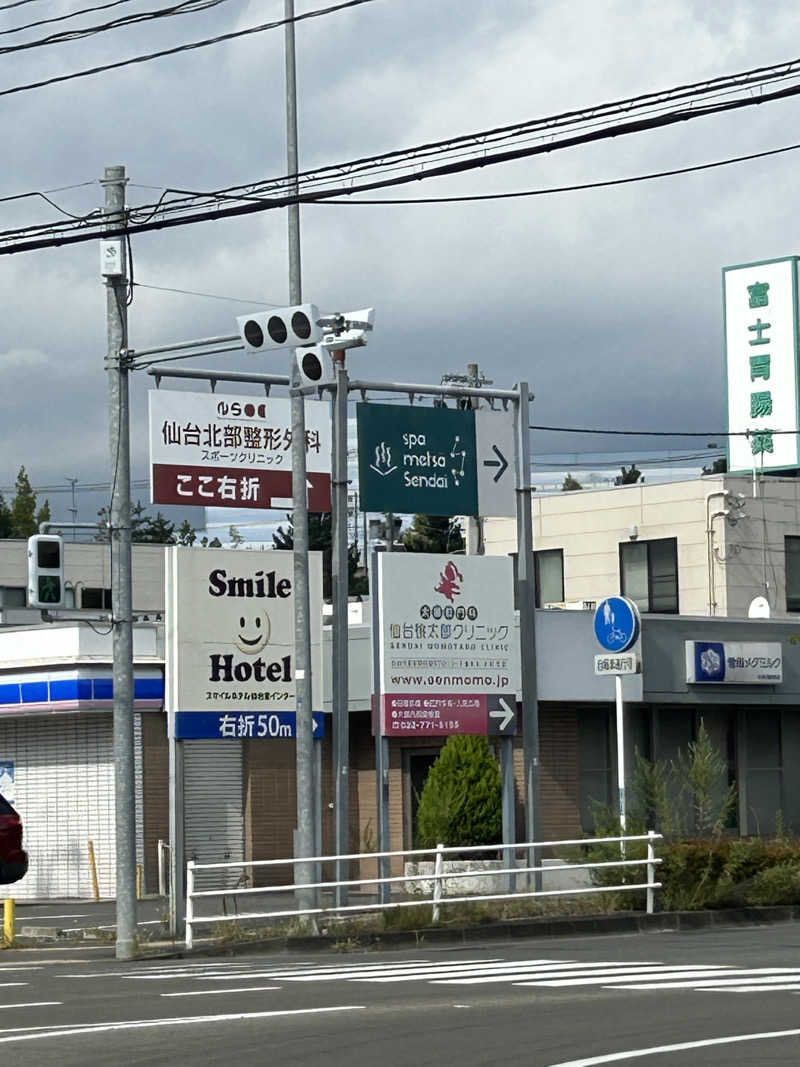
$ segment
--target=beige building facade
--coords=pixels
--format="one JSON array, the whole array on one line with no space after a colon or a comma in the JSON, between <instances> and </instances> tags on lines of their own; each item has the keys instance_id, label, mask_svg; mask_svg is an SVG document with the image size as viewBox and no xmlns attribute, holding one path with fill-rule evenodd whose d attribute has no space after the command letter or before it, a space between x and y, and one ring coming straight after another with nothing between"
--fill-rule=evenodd
<instances>
[{"instance_id":1,"label":"beige building facade","mask_svg":"<svg viewBox=\"0 0 800 1067\"><path fill-rule=\"evenodd\" d=\"M800 479L760 475L756 480L739 476L718 475L668 483L641 483L600 490L588 489L533 497L534 548L537 554L537 605L590 606L612 593L629 595L645 613L746 618L753 598L765 597L773 619L793 618L800 613ZM487 554L508 554L516 551L515 522L509 519L487 519L484 523L484 547Z\"/></svg>"}]
</instances>

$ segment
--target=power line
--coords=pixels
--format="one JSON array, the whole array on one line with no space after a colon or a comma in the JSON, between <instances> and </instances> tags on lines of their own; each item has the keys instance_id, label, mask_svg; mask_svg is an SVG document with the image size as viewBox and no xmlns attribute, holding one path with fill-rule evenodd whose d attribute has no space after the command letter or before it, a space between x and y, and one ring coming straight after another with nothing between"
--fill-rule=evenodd
<instances>
[{"instance_id":1,"label":"power line","mask_svg":"<svg viewBox=\"0 0 800 1067\"><path fill-rule=\"evenodd\" d=\"M558 141L502 151L491 155L434 166L423 172L396 176L390 179L379 179L357 185L294 195L287 194L228 207L218 206L178 218L161 218L119 226L106 227L76 234L67 231L68 222L49 227L52 236L19 241L0 248L0 255L66 244L79 243L103 237L117 236L257 213L280 208L296 203L313 203L326 199L458 173L542 154L601 140L664 127L683 121L759 104L771 100L783 99L800 94L799 84L757 97L748 97L629 123L565 138ZM23 230L0 232L0 238L21 237ZM44 232L44 227L28 227L24 232ZM349 4L368 2L370 0L349 0Z\"/></svg>"},{"instance_id":2,"label":"power line","mask_svg":"<svg viewBox=\"0 0 800 1067\"><path fill-rule=\"evenodd\" d=\"M408 149L396 150L302 172L298 176L302 184L321 180L325 174L336 174L339 178L375 168L386 170L390 161L401 160L406 166L412 158L414 162L432 155L452 154L457 148L469 145L472 150L485 150L487 145L535 134L551 136L554 130L565 126L583 128L579 124L600 116L629 118L632 111L648 107L652 109L656 101L678 101L688 96L725 95L734 87L742 88L755 82L764 83L798 76L800 72L800 59L771 67L756 69L704 82L581 109L539 119L529 119L522 122L427 143ZM215 195L234 194L249 187L255 193L257 186L253 182L248 186L236 186L221 190ZM215 194L193 192L195 198L204 198ZM690 99L687 113L695 111L696 103ZM285 176L271 184L284 184L289 176ZM186 190L171 190L186 193Z\"/></svg>"},{"instance_id":3,"label":"power line","mask_svg":"<svg viewBox=\"0 0 800 1067\"><path fill-rule=\"evenodd\" d=\"M181 0L169 7L150 11L133 13L108 22L89 27L63 30L37 40L0 47L0 55L14 53L51 45L81 40L114 29L169 17L203 11L229 1L227 0ZM6 33L19 32L16 30L6 31Z\"/></svg>"},{"instance_id":4,"label":"power line","mask_svg":"<svg viewBox=\"0 0 800 1067\"><path fill-rule=\"evenodd\" d=\"M624 436L689 437L711 438L718 437L734 437L739 436L748 437L760 432L767 432L773 435L792 434L797 434L798 430L773 430L717 431L713 432L650 430L623 430L548 426L540 425L530 425L529 429L542 431L572 433Z\"/></svg>"},{"instance_id":5,"label":"power line","mask_svg":"<svg viewBox=\"0 0 800 1067\"><path fill-rule=\"evenodd\" d=\"M279 307L283 305L257 300L249 300L242 298L225 296L195 291L189 291L181 289L159 286L143 283L138 281L134 283L135 287L182 295L192 296L231 302L236 302L252 306Z\"/></svg>"},{"instance_id":6,"label":"power line","mask_svg":"<svg viewBox=\"0 0 800 1067\"><path fill-rule=\"evenodd\" d=\"M398 205L488 201L540 196L594 189L635 183L707 170L767 157L793 151L800 149L800 143L783 147L707 163L629 177L557 187L499 193L438 197L394 199L365 199L321 200L320 204L349 205Z\"/></svg>"},{"instance_id":7,"label":"power line","mask_svg":"<svg viewBox=\"0 0 800 1067\"><path fill-rule=\"evenodd\" d=\"M753 86L756 81L765 82L795 77L800 73L800 59L781 64L754 69L693 84L573 111L449 138L445 140L427 143L408 149L397 150L301 172L299 176L302 184L332 180L331 175L352 178L353 174L368 169L386 170L389 161L404 160L406 166L432 154L451 153L460 146L471 145L473 150L485 150L487 144L533 134L550 135L554 129L601 115L629 117L632 110L640 110L645 105L652 107L656 102L677 101L689 96L726 93L733 87ZM243 199L246 191L253 197L285 187L289 175L268 181L229 187L211 193L166 189L157 204L131 209L132 216L144 211L161 209L163 213L184 210L190 200L221 201L226 193L230 199ZM169 193L185 193L184 200L162 204ZM348 196L357 191L352 186L343 190ZM31 228L44 233L45 226ZM695 101L689 101L689 108L695 108Z\"/></svg>"},{"instance_id":8,"label":"power line","mask_svg":"<svg viewBox=\"0 0 800 1067\"><path fill-rule=\"evenodd\" d=\"M36 82L0 90L0 96L5 96L85 77L161 58L207 47L212 45L281 27L291 23L295 23L319 17L364 4L373 2L373 0L345 0L333 6L296 15L292 18L277 20L243 30L231 32L213 37L126 59L63 75L59 75Z\"/></svg>"},{"instance_id":9,"label":"power line","mask_svg":"<svg viewBox=\"0 0 800 1067\"><path fill-rule=\"evenodd\" d=\"M36 2L36 0L15 0L15 2L10 3L0 6L0 11L8 10L14 8L20 7L32 2Z\"/></svg>"},{"instance_id":10,"label":"power line","mask_svg":"<svg viewBox=\"0 0 800 1067\"><path fill-rule=\"evenodd\" d=\"M71 19L86 14L115 7L123 4L133 2L133 0L111 0L111 2L82 9L67 14L46 19L42 19L31 23L0 31L0 36L4 36L24 31L44 25L56 23Z\"/></svg>"}]
</instances>

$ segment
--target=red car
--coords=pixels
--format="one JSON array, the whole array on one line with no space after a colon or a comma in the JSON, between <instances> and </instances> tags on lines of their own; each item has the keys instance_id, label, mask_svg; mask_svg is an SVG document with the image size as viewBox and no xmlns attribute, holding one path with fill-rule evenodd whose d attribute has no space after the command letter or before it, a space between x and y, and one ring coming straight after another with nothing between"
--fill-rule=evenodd
<instances>
[{"instance_id":1,"label":"red car","mask_svg":"<svg viewBox=\"0 0 800 1067\"><path fill-rule=\"evenodd\" d=\"M22 846L23 830L22 821L15 809L0 794L0 884L7 884L15 882L24 877L28 868L28 857Z\"/></svg>"}]
</instances>

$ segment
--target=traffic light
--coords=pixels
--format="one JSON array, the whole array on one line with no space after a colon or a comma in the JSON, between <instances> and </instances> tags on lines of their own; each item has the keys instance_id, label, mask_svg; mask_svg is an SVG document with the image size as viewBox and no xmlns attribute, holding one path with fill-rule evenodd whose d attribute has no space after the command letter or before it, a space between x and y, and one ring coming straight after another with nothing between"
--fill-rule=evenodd
<instances>
[{"instance_id":1,"label":"traffic light","mask_svg":"<svg viewBox=\"0 0 800 1067\"><path fill-rule=\"evenodd\" d=\"M64 587L63 542L62 537L57 535L34 535L28 539L28 577L27 600L29 607L40 608L59 608L64 606Z\"/></svg>"},{"instance_id":2,"label":"traffic light","mask_svg":"<svg viewBox=\"0 0 800 1067\"><path fill-rule=\"evenodd\" d=\"M328 352L323 345L317 345L307 348L296 348L295 357L299 373L301 385L320 385L333 381L332 363Z\"/></svg>"},{"instance_id":3,"label":"traffic light","mask_svg":"<svg viewBox=\"0 0 800 1067\"><path fill-rule=\"evenodd\" d=\"M320 317L317 307L310 303L237 317L238 330L248 352L256 353L283 348L314 345L321 339L323 331L318 322Z\"/></svg>"}]
</instances>

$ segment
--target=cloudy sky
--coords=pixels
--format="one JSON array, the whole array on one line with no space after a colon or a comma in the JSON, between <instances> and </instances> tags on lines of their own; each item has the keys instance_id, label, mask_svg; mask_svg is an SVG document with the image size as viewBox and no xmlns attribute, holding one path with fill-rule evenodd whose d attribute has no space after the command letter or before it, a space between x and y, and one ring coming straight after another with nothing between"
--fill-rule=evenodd
<instances>
[{"instance_id":1,"label":"cloudy sky","mask_svg":"<svg viewBox=\"0 0 800 1067\"><path fill-rule=\"evenodd\" d=\"M527 378L536 396L533 422L551 425L715 431L724 427L721 266L800 252L795 216L798 151L770 159L634 185L486 203L406 206L307 206L302 211L303 296L328 310L376 306L376 328L367 350L351 355L351 371L364 376L434 382L474 361L501 387ZM305 21L297 29L301 166L322 165L794 59L800 8L783 0L673 0L639 4L614 0L375 0L351 10ZM3 197L44 189L63 210L80 215L103 203L98 179L107 163L127 165L130 204L151 203L165 187L213 189L282 174L285 169L283 30L274 30L177 56L0 98ZM98 274L98 247L91 243L0 257L1 485L9 486L23 463L35 486L108 481L105 293ZM136 287L129 323L134 348L233 332L237 313L287 301L286 212L276 212L141 235L133 239ZM408 187L407 196L516 191L599 181L702 163L789 145L796 137L799 100L788 100ZM282 18L281 0L226 0L213 9L5 56L0 90ZM0 11L0 46L40 39L47 31L163 6L146 0L12 35L13 28L91 5L98 0L30 0ZM152 380L139 373L133 383L133 478L144 483L147 469L146 394ZM60 217L42 200L0 202L2 230ZM535 432L534 452L610 450L609 440ZM282 357L207 358L205 366L284 371ZM79 493L81 519L94 518L95 499ZM66 515L70 494L49 494L57 514ZM324 5L313 0L297 0L298 14ZM182 295L163 289L194 291L232 299Z\"/></svg>"}]
</instances>

